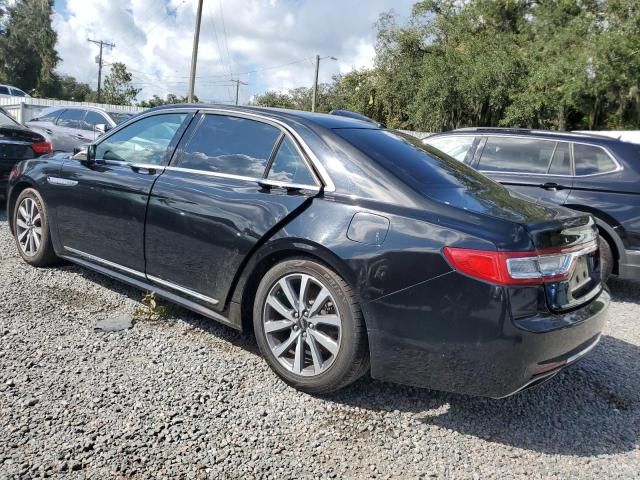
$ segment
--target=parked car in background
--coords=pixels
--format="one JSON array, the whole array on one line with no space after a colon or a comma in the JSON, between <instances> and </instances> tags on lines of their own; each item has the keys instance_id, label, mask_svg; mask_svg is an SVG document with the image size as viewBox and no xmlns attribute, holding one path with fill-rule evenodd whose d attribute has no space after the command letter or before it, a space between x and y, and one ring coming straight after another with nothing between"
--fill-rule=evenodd
<instances>
[{"instance_id":1,"label":"parked car in background","mask_svg":"<svg viewBox=\"0 0 640 480\"><path fill-rule=\"evenodd\" d=\"M490 128L471 128L431 135L423 141L437 148L510 188L537 200L559 204L594 216L600 232L603 276L607 278L612 273L627 279L640 279L640 146L603 136L561 132Z\"/></svg>"},{"instance_id":2,"label":"parked car in background","mask_svg":"<svg viewBox=\"0 0 640 480\"><path fill-rule=\"evenodd\" d=\"M104 133L130 118L132 114L124 112L108 112L104 108L84 106L82 107L52 107L44 109L38 116L25 123L27 127L44 135L51 144L54 152L72 152L82 145L92 142Z\"/></svg>"},{"instance_id":3,"label":"parked car in background","mask_svg":"<svg viewBox=\"0 0 640 480\"><path fill-rule=\"evenodd\" d=\"M36 158L51 152L51 145L47 142L43 136L26 128L18 123L8 112L0 107L0 199L5 197L8 178L11 170L21 160Z\"/></svg>"},{"instance_id":4,"label":"parked car in background","mask_svg":"<svg viewBox=\"0 0 640 480\"><path fill-rule=\"evenodd\" d=\"M11 175L7 207L9 224L22 259L34 266L46 266L62 258L149 291L237 329L252 330L268 365L288 383L305 392L328 393L351 383L370 369L374 378L469 394L503 397L548 379L589 352L598 343L610 298L601 281L596 228L591 216L554 205L536 205L416 138L341 116L249 107L174 105L148 110L106 134L73 157L21 162Z\"/></svg>"},{"instance_id":5,"label":"parked car in background","mask_svg":"<svg viewBox=\"0 0 640 480\"><path fill-rule=\"evenodd\" d=\"M0 84L0 97L6 96L19 97L31 97L19 88L8 85Z\"/></svg>"}]
</instances>

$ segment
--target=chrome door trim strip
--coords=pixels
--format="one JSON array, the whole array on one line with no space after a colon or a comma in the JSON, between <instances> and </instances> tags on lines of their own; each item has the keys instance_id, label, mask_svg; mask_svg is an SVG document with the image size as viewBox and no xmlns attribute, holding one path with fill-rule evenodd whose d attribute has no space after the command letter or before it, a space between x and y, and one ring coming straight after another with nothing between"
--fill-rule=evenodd
<instances>
[{"instance_id":1,"label":"chrome door trim strip","mask_svg":"<svg viewBox=\"0 0 640 480\"><path fill-rule=\"evenodd\" d=\"M46 178L48 183L52 185L63 186L76 186L79 182L76 180L67 179L58 177L48 176Z\"/></svg>"},{"instance_id":2,"label":"chrome door trim strip","mask_svg":"<svg viewBox=\"0 0 640 480\"><path fill-rule=\"evenodd\" d=\"M296 188L316 191L320 191L321 187L317 185L298 184L272 180L259 177L254 177L230 174L219 172L212 172L201 170L180 167L168 166L164 170L200 175L238 180L257 182L257 183L269 185L276 187L289 188Z\"/></svg>"},{"instance_id":3,"label":"chrome door trim strip","mask_svg":"<svg viewBox=\"0 0 640 480\"><path fill-rule=\"evenodd\" d=\"M151 275L147 275L148 280L178 291L200 300L208 303L212 305L216 305L220 302L213 298L204 295L197 292L173 283Z\"/></svg>"},{"instance_id":4,"label":"chrome door trim strip","mask_svg":"<svg viewBox=\"0 0 640 480\"><path fill-rule=\"evenodd\" d=\"M130 274L141 278L146 279L146 277L144 273L135 270L118 264L101 258L87 253L73 248L72 247L64 246L65 250L92 261Z\"/></svg>"}]
</instances>

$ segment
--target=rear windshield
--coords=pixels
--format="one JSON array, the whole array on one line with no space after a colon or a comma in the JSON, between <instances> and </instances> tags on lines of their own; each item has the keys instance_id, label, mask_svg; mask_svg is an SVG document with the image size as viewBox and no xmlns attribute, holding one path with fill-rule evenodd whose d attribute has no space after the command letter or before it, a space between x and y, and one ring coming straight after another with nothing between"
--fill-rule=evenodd
<instances>
[{"instance_id":1,"label":"rear windshield","mask_svg":"<svg viewBox=\"0 0 640 480\"><path fill-rule=\"evenodd\" d=\"M18 124L19 123L15 120L14 120L12 116L4 110L0 108L0 126L14 126Z\"/></svg>"},{"instance_id":2,"label":"rear windshield","mask_svg":"<svg viewBox=\"0 0 640 480\"><path fill-rule=\"evenodd\" d=\"M412 136L393 130L369 129L334 129L335 133L349 142L416 190L426 194L434 187L468 187L472 184L490 186L495 186L494 182L470 167L463 164L452 157Z\"/></svg>"}]
</instances>

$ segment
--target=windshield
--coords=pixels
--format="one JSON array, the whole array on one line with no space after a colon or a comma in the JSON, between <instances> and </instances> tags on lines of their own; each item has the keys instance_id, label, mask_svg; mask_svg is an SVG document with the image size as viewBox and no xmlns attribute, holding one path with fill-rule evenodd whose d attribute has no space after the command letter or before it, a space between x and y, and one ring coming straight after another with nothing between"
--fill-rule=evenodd
<instances>
[{"instance_id":1,"label":"windshield","mask_svg":"<svg viewBox=\"0 0 640 480\"><path fill-rule=\"evenodd\" d=\"M133 114L124 112L108 112L108 114L113 120L116 124L119 124L124 122L133 116Z\"/></svg>"},{"instance_id":2,"label":"windshield","mask_svg":"<svg viewBox=\"0 0 640 480\"><path fill-rule=\"evenodd\" d=\"M3 109L0 108L0 126L13 126L18 125L18 122L7 112Z\"/></svg>"}]
</instances>

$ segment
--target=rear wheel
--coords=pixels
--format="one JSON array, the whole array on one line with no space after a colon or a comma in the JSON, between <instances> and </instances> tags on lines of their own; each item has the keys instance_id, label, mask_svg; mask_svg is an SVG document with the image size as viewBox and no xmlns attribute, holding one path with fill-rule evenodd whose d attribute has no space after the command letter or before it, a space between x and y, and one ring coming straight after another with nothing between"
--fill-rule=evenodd
<instances>
[{"instance_id":1,"label":"rear wheel","mask_svg":"<svg viewBox=\"0 0 640 480\"><path fill-rule=\"evenodd\" d=\"M21 192L16 201L13 216L13 229L19 254L28 263L34 266L41 267L51 265L58 260L53 248L51 240L46 206L37 190L29 188Z\"/></svg>"},{"instance_id":2,"label":"rear wheel","mask_svg":"<svg viewBox=\"0 0 640 480\"><path fill-rule=\"evenodd\" d=\"M365 326L360 308L351 289L343 279L324 265L308 260L299 259L285 261L272 268L263 278L257 290L254 307L254 329L261 352L272 369L289 384L302 391L319 394L332 392L354 381L367 371L369 364L369 357Z\"/></svg>"},{"instance_id":3,"label":"rear wheel","mask_svg":"<svg viewBox=\"0 0 640 480\"><path fill-rule=\"evenodd\" d=\"M601 269L601 277L603 282L607 281L611 275L613 271L614 262L614 258L612 249L607 240L601 236L599 238L599 242Z\"/></svg>"}]
</instances>

